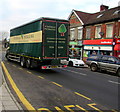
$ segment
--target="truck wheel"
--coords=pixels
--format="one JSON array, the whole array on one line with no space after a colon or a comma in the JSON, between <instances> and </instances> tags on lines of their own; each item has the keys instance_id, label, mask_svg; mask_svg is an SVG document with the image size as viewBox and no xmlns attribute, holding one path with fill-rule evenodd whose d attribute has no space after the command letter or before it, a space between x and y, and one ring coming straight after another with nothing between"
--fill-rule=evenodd
<instances>
[{"instance_id":1,"label":"truck wheel","mask_svg":"<svg viewBox=\"0 0 120 112\"><path fill-rule=\"evenodd\" d=\"M20 61L20 65L23 67L25 67L25 58L23 57L21 57Z\"/></svg>"},{"instance_id":2,"label":"truck wheel","mask_svg":"<svg viewBox=\"0 0 120 112\"><path fill-rule=\"evenodd\" d=\"M117 76L119 76L120 78L120 67L117 72Z\"/></svg>"},{"instance_id":3,"label":"truck wheel","mask_svg":"<svg viewBox=\"0 0 120 112\"><path fill-rule=\"evenodd\" d=\"M10 61L9 56L9 54L7 52L6 56L5 56L8 61Z\"/></svg>"},{"instance_id":4,"label":"truck wheel","mask_svg":"<svg viewBox=\"0 0 120 112\"><path fill-rule=\"evenodd\" d=\"M73 62L70 61L68 65L72 67L73 67Z\"/></svg>"},{"instance_id":5,"label":"truck wheel","mask_svg":"<svg viewBox=\"0 0 120 112\"><path fill-rule=\"evenodd\" d=\"M91 71L95 71L93 72L97 71L98 68L96 64L92 64L90 67Z\"/></svg>"},{"instance_id":6,"label":"truck wheel","mask_svg":"<svg viewBox=\"0 0 120 112\"><path fill-rule=\"evenodd\" d=\"M28 58L26 61L26 66L27 68L31 68L31 60Z\"/></svg>"}]
</instances>

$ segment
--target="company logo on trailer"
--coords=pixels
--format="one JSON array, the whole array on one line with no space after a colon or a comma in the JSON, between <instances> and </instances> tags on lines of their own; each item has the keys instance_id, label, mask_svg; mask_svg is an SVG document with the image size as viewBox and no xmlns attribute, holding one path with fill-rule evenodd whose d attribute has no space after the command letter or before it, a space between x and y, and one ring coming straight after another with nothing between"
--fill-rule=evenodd
<instances>
[{"instance_id":1,"label":"company logo on trailer","mask_svg":"<svg viewBox=\"0 0 120 112\"><path fill-rule=\"evenodd\" d=\"M63 24L62 23L58 29L58 32L62 35L60 36L64 36L64 34L65 34L67 30L65 25Z\"/></svg>"}]
</instances>

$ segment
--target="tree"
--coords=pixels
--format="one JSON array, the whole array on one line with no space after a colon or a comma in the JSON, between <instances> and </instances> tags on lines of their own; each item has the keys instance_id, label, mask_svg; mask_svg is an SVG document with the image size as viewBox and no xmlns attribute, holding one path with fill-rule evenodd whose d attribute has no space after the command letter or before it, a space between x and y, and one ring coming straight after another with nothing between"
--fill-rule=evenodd
<instances>
[{"instance_id":1,"label":"tree","mask_svg":"<svg viewBox=\"0 0 120 112\"><path fill-rule=\"evenodd\" d=\"M2 31L1 33L0 31L0 40L1 40L4 47L7 48L9 44L9 39L8 41L9 33L9 32Z\"/></svg>"},{"instance_id":2,"label":"tree","mask_svg":"<svg viewBox=\"0 0 120 112\"><path fill-rule=\"evenodd\" d=\"M58 29L59 33L61 33L61 36L64 36L64 34L67 30L65 25L64 24L60 25L60 27Z\"/></svg>"}]
</instances>

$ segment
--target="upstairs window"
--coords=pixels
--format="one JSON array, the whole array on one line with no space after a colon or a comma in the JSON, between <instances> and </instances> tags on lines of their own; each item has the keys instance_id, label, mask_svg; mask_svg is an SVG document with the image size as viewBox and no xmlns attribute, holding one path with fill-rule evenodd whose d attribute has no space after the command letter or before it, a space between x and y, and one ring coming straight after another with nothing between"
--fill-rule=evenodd
<instances>
[{"instance_id":1,"label":"upstairs window","mask_svg":"<svg viewBox=\"0 0 120 112\"><path fill-rule=\"evenodd\" d=\"M81 40L82 38L82 36L83 30L81 26L79 29L78 27L78 40Z\"/></svg>"},{"instance_id":2,"label":"upstairs window","mask_svg":"<svg viewBox=\"0 0 120 112\"><path fill-rule=\"evenodd\" d=\"M91 30L90 26L89 28L86 28L86 39L90 39Z\"/></svg>"},{"instance_id":3,"label":"upstairs window","mask_svg":"<svg viewBox=\"0 0 120 112\"><path fill-rule=\"evenodd\" d=\"M113 15L118 15L116 14L120 13L120 10L118 10L114 12Z\"/></svg>"},{"instance_id":4,"label":"upstairs window","mask_svg":"<svg viewBox=\"0 0 120 112\"><path fill-rule=\"evenodd\" d=\"M101 26L99 25L100 26L96 26L95 34L95 38L101 38L100 34L101 30Z\"/></svg>"},{"instance_id":5,"label":"upstairs window","mask_svg":"<svg viewBox=\"0 0 120 112\"><path fill-rule=\"evenodd\" d=\"M96 17L99 18L103 16L103 14L101 14Z\"/></svg>"},{"instance_id":6,"label":"upstairs window","mask_svg":"<svg viewBox=\"0 0 120 112\"><path fill-rule=\"evenodd\" d=\"M106 27L106 38L113 38L113 24L107 24Z\"/></svg>"},{"instance_id":7,"label":"upstairs window","mask_svg":"<svg viewBox=\"0 0 120 112\"><path fill-rule=\"evenodd\" d=\"M70 40L74 40L75 38L75 30L74 29L70 29Z\"/></svg>"}]
</instances>

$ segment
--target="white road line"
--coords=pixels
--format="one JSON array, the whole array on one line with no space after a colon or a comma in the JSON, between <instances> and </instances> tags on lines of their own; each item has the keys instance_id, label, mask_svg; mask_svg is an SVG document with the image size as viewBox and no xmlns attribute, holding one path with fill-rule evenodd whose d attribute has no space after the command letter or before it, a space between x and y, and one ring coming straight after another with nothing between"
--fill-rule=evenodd
<instances>
[{"instance_id":1,"label":"white road line","mask_svg":"<svg viewBox=\"0 0 120 112\"><path fill-rule=\"evenodd\" d=\"M63 70L74 73L79 74L85 76L88 74L81 73L74 71L66 69L61 68L63 69L61 70Z\"/></svg>"},{"instance_id":2,"label":"white road line","mask_svg":"<svg viewBox=\"0 0 120 112\"><path fill-rule=\"evenodd\" d=\"M115 81L108 80L108 82L116 84L120 84L119 82L115 82Z\"/></svg>"}]
</instances>

